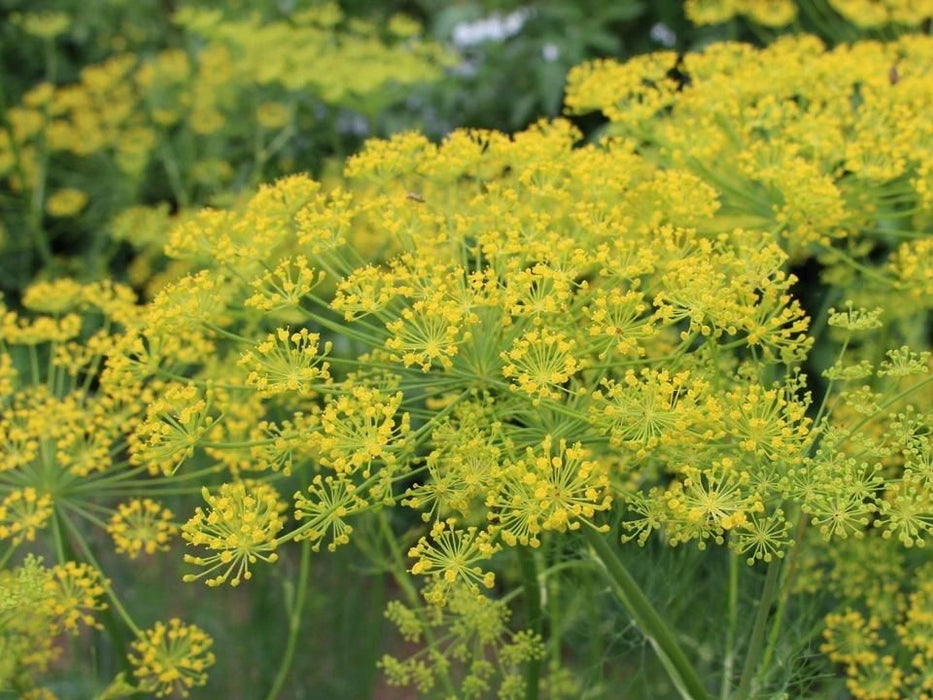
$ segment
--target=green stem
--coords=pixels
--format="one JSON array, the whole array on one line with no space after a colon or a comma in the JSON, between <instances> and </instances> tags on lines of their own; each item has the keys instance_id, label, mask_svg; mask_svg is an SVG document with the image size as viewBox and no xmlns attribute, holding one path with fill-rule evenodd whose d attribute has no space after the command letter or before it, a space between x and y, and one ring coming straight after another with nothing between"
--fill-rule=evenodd
<instances>
[{"instance_id":1,"label":"green stem","mask_svg":"<svg viewBox=\"0 0 933 700\"><path fill-rule=\"evenodd\" d=\"M14 540L10 545L0 560L0 569L4 568L19 545L18 541Z\"/></svg>"},{"instance_id":2,"label":"green stem","mask_svg":"<svg viewBox=\"0 0 933 700\"><path fill-rule=\"evenodd\" d=\"M101 574L100 582L115 610L137 638L142 633L116 595L108 580L103 574L103 570L96 560L83 536L67 515L61 513L61 520L67 527L88 563Z\"/></svg>"},{"instance_id":3,"label":"green stem","mask_svg":"<svg viewBox=\"0 0 933 700\"><path fill-rule=\"evenodd\" d=\"M304 606L308 584L312 548L310 539L305 539L301 545L302 549L296 597L289 619L289 632L286 649L277 673L274 683L267 696L267 700L276 700L284 686L288 676L294 656L301 624L301 617Z\"/></svg>"},{"instance_id":4,"label":"green stem","mask_svg":"<svg viewBox=\"0 0 933 700\"><path fill-rule=\"evenodd\" d=\"M526 547L519 547L516 551L518 556L524 591L524 597L528 629L543 638L541 597L536 564L533 551ZM526 700L537 700L539 696L539 682L541 667L541 660L538 656L528 660L526 671L526 683L525 696Z\"/></svg>"},{"instance_id":5,"label":"green stem","mask_svg":"<svg viewBox=\"0 0 933 700\"><path fill-rule=\"evenodd\" d=\"M764 586L753 626L749 648L745 661L739 687L736 694L737 700L749 700L752 696L752 683L762 651L767 620L778 588L777 584L783 561L782 559L775 559L769 564Z\"/></svg>"},{"instance_id":6,"label":"green stem","mask_svg":"<svg viewBox=\"0 0 933 700\"><path fill-rule=\"evenodd\" d=\"M68 559L65 552L64 539L62 531L63 526L62 517L57 513L54 520L53 532L57 564L64 565Z\"/></svg>"},{"instance_id":7,"label":"green stem","mask_svg":"<svg viewBox=\"0 0 933 700\"><path fill-rule=\"evenodd\" d=\"M862 427L881 414L884 410L893 405L925 385L933 381L933 374L925 379L902 391L890 399L879 405L876 410L857 423L843 435L843 439L847 439L856 433Z\"/></svg>"},{"instance_id":8,"label":"green stem","mask_svg":"<svg viewBox=\"0 0 933 700\"><path fill-rule=\"evenodd\" d=\"M405 562L397 540L386 515L385 510L380 509L377 517L382 532L390 549L395 566L391 571L393 577L405 594L412 609L417 610L420 604L420 597L411 580L406 574ZM435 637L429 621L425 620L422 627L427 645L441 653ZM456 692L448 670L445 666L442 671L441 679L447 694L451 697L456 697Z\"/></svg>"},{"instance_id":9,"label":"green stem","mask_svg":"<svg viewBox=\"0 0 933 700\"><path fill-rule=\"evenodd\" d=\"M797 566L797 556L802 545L804 536L807 529L808 519L804 513L800 513L794 544L789 554L778 604L768 637L768 643L763 655L759 677L764 677L768 670L777 644L787 603L789 599L794 576Z\"/></svg>"},{"instance_id":10,"label":"green stem","mask_svg":"<svg viewBox=\"0 0 933 700\"><path fill-rule=\"evenodd\" d=\"M738 604L739 562L739 555L730 551L728 555L729 559L728 617L725 656L720 696L722 700L727 700L731 688L735 656L735 639L736 635Z\"/></svg>"},{"instance_id":11,"label":"green stem","mask_svg":"<svg viewBox=\"0 0 933 700\"><path fill-rule=\"evenodd\" d=\"M158 150L158 156L162 163L167 177L167 181L178 206L183 209L189 205L189 198L182 179L181 171L178 166L171 153L167 144L163 142L163 144Z\"/></svg>"},{"instance_id":12,"label":"green stem","mask_svg":"<svg viewBox=\"0 0 933 700\"><path fill-rule=\"evenodd\" d=\"M681 696L689 700L707 700L709 697L696 671L690 663L671 629L655 609L634 580L605 537L592 527L583 527L583 534L603 565L605 573L616 593L656 652Z\"/></svg>"}]
</instances>

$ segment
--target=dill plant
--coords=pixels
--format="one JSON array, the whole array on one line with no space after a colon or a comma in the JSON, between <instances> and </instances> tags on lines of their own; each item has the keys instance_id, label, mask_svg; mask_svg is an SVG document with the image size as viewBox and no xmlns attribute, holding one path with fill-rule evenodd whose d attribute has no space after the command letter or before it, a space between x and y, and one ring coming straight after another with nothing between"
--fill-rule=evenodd
<instances>
[{"instance_id":1,"label":"dill plant","mask_svg":"<svg viewBox=\"0 0 933 700\"><path fill-rule=\"evenodd\" d=\"M140 257L129 271L133 282L141 285L161 266L161 247L171 210L178 218L213 201L229 199L275 174L292 170L299 150L340 156L359 137L340 132L339 114L353 113L366 124L404 97L410 85L437 80L450 59L440 46L423 38L420 24L401 14L382 23L345 15L336 3L322 3L302 9L248 8L231 5L210 10L182 2L170 17L159 18L166 36L158 50L134 45L149 33L128 20L125 34L97 38L111 49L105 58L76 68L68 65L70 26L78 12L25 12L14 25L23 41L38 43L43 60L43 77L17 97L9 84L0 84L0 182L8 198L8 255L20 254L27 268L60 276L90 269L90 277L101 277L121 254L120 244L128 244ZM323 157L303 160L302 167L322 171ZM80 263L58 259L61 250L76 253ZM6 275L12 280L18 271L12 265ZM78 26L75 35L90 31Z\"/></svg>"},{"instance_id":2,"label":"dill plant","mask_svg":"<svg viewBox=\"0 0 933 700\"><path fill-rule=\"evenodd\" d=\"M908 34L890 44L868 41L828 49L812 36L785 38L762 50L728 41L682 57L664 51L629 61L586 63L568 77L568 111L601 110L610 122L602 138L588 143L568 119L545 121L515 135L459 129L438 145L413 131L367 143L332 183L297 174L266 185L230 209L203 209L172 230L165 249L185 270L141 306L121 287L60 281L35 285L23 298L30 313L5 312L0 322L1 537L9 542L5 562L47 534L60 570L29 557L7 571L1 634L14 652L5 683L36 696L52 655L51 634L110 605L132 633L129 674L117 676L107 693L186 694L206 683L209 666L223 664L202 628L176 618L142 629L100 567L89 531L101 530L125 556L177 556L168 542L180 532L188 585L248 587L292 548L302 549L295 589L307 590L312 552L357 545L399 588L385 615L418 650L378 662L388 682L440 697L580 697L586 691L562 638L560 591L574 584L611 592L656 653L668 680L660 693L745 699L787 693L802 647L819 648L856 698L923 697L931 690L927 543L933 524L930 207L933 41ZM723 648L697 656L701 641L674 628L631 570L638 546L686 547L718 571L725 607ZM23 630L23 613L64 577L82 591ZM271 697L281 690L300 644L301 595L290 605L286 646ZM796 271L818 269L818 297L803 297ZM804 598L817 621L803 633L796 617ZM840 680L813 680L810 692L830 694ZM756 601L749 620L739 621L740 597ZM186 511L158 503L171 494ZM605 615L590 605L590 626Z\"/></svg>"}]
</instances>

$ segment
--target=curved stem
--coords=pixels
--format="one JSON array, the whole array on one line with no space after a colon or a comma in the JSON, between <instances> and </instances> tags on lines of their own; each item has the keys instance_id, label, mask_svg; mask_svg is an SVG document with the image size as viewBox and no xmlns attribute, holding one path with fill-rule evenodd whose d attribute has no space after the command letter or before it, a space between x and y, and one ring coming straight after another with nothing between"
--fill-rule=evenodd
<instances>
[{"instance_id":1,"label":"curved stem","mask_svg":"<svg viewBox=\"0 0 933 700\"><path fill-rule=\"evenodd\" d=\"M604 536L592 527L583 527L583 534L603 565L605 573L616 593L656 652L682 697L688 700L708 700L708 695L696 671L690 663L672 630L651 604Z\"/></svg>"},{"instance_id":2,"label":"curved stem","mask_svg":"<svg viewBox=\"0 0 933 700\"><path fill-rule=\"evenodd\" d=\"M277 673L274 683L267 696L267 700L275 700L281 692L288 677L296 649L296 645L301 625L301 617L303 610L307 591L311 557L311 540L305 539L302 543L302 549L295 601L289 616L289 631L286 649Z\"/></svg>"}]
</instances>

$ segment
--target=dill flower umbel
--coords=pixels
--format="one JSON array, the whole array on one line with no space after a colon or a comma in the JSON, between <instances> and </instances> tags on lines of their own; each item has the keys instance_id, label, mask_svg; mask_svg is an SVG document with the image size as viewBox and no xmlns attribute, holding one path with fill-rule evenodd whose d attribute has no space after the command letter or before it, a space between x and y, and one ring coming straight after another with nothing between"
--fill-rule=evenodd
<instances>
[{"instance_id":1,"label":"dill flower umbel","mask_svg":"<svg viewBox=\"0 0 933 700\"><path fill-rule=\"evenodd\" d=\"M501 357L505 364L502 371L504 377L514 380L513 388L534 396L538 400L545 398L556 399L560 398L563 385L586 364L572 354L577 341L559 332L545 328L529 330L516 340L508 351L502 353Z\"/></svg>"},{"instance_id":2,"label":"dill flower umbel","mask_svg":"<svg viewBox=\"0 0 933 700\"><path fill-rule=\"evenodd\" d=\"M261 309L271 312L298 307L304 297L321 284L325 276L325 272L316 272L310 268L306 257L300 255L293 258L285 258L272 270L252 282L255 293L244 301L244 305Z\"/></svg>"},{"instance_id":3,"label":"dill flower umbel","mask_svg":"<svg viewBox=\"0 0 933 700\"><path fill-rule=\"evenodd\" d=\"M271 564L278 559L276 537L286 522L281 514L286 508L271 484L235 482L222 485L214 495L205 486L201 493L209 508L208 512L198 507L194 515L181 528L182 537L192 546L205 548L213 553L207 556L184 555L186 562L205 568L200 574L186 574L183 579L189 583L206 577L205 582L210 586L218 586L228 581L233 587L253 577L249 566L261 560Z\"/></svg>"},{"instance_id":4,"label":"dill flower umbel","mask_svg":"<svg viewBox=\"0 0 933 700\"><path fill-rule=\"evenodd\" d=\"M88 201L88 197L83 191L71 188L57 191L49 197L46 203L46 208L49 214L56 217L68 217L77 215L86 205Z\"/></svg>"},{"instance_id":5,"label":"dill flower umbel","mask_svg":"<svg viewBox=\"0 0 933 700\"><path fill-rule=\"evenodd\" d=\"M499 491L488 496L487 505L490 509L489 517L496 524L495 531L511 546L519 544L539 547L542 532L576 530L584 523L594 527L592 520L597 512L609 509L612 499L608 492L609 483L608 474L604 464L587 459L589 454L580 444L568 445L565 439L555 443L551 436L546 436L539 448L527 448L524 458L507 467Z\"/></svg>"},{"instance_id":6,"label":"dill flower umbel","mask_svg":"<svg viewBox=\"0 0 933 700\"><path fill-rule=\"evenodd\" d=\"M323 540L330 534L330 541L327 546L329 551L335 551L337 547L349 542L353 527L345 521L350 516L360 512L366 508L368 502L357 494L357 486L346 478L322 477L317 474L307 489L310 495L306 496L301 492L295 493L295 518L300 521L304 520L295 538L311 540L314 551L318 551Z\"/></svg>"},{"instance_id":7,"label":"dill flower umbel","mask_svg":"<svg viewBox=\"0 0 933 700\"><path fill-rule=\"evenodd\" d=\"M315 441L320 451L321 463L340 474L359 471L368 479L373 463L380 462L390 467L397 461L396 452L405 446L406 437L410 430L410 418L408 413L397 414L403 399L402 393L387 395L378 390L363 386L351 387L349 394L343 394L328 402L321 416L321 431L315 435Z\"/></svg>"},{"instance_id":8,"label":"dill flower umbel","mask_svg":"<svg viewBox=\"0 0 933 700\"><path fill-rule=\"evenodd\" d=\"M329 342L320 347L318 334L309 332L306 328L293 332L285 327L267 336L265 341L243 355L240 361L249 371L247 383L256 387L262 394L272 394L284 392L310 392L316 384L326 384L330 378L328 363L322 361L332 347Z\"/></svg>"},{"instance_id":9,"label":"dill flower umbel","mask_svg":"<svg viewBox=\"0 0 933 700\"><path fill-rule=\"evenodd\" d=\"M493 539L489 532L473 527L458 530L455 519L435 523L430 532L430 538L422 537L416 545L409 550L408 556L417 559L410 572L417 575L424 574L432 576L434 583L428 599L437 604L443 604L449 592L458 581L466 584L473 593L479 593L480 586L489 589L495 585L495 573L482 570L478 563L490 559L502 546L493 543Z\"/></svg>"},{"instance_id":10,"label":"dill flower umbel","mask_svg":"<svg viewBox=\"0 0 933 700\"><path fill-rule=\"evenodd\" d=\"M190 457L206 432L214 424L214 418L210 413L210 393L201 398L202 393L195 384L173 384L156 400L148 406L146 419L131 436L132 456L134 463L145 465L151 474L160 471L165 474L170 474L177 470L186 457Z\"/></svg>"},{"instance_id":11,"label":"dill flower umbel","mask_svg":"<svg viewBox=\"0 0 933 700\"><path fill-rule=\"evenodd\" d=\"M104 584L101 580L101 574L89 564L70 561L54 566L50 571L51 576L47 586L49 594L44 603L53 616L58 620L64 629L76 633L79 622L92 627L102 628L101 624L95 620L93 613L104 609L108 606L97 599L104 594Z\"/></svg>"},{"instance_id":12,"label":"dill flower umbel","mask_svg":"<svg viewBox=\"0 0 933 700\"><path fill-rule=\"evenodd\" d=\"M130 559L134 559L141 553L151 555L158 551L164 552L169 550L170 538L178 532L178 527L172 523L172 512L152 499L132 499L131 501L119 504L108 525L108 529L114 541L118 553L126 554Z\"/></svg>"},{"instance_id":13,"label":"dill flower umbel","mask_svg":"<svg viewBox=\"0 0 933 700\"><path fill-rule=\"evenodd\" d=\"M205 632L195 625L185 625L180 619L172 618L167 623L157 622L152 628L142 631L139 638L132 643L132 651L127 655L140 688L159 697L165 697L175 694L185 697L189 696L191 688L203 686L207 681L207 671L215 662L215 655L210 651L213 641Z\"/></svg>"},{"instance_id":14,"label":"dill flower umbel","mask_svg":"<svg viewBox=\"0 0 933 700\"><path fill-rule=\"evenodd\" d=\"M53 501L50 494L42 494L31 486L11 491L0 503L0 539L12 538L16 541L24 540L33 541L38 530L44 528L53 512Z\"/></svg>"}]
</instances>

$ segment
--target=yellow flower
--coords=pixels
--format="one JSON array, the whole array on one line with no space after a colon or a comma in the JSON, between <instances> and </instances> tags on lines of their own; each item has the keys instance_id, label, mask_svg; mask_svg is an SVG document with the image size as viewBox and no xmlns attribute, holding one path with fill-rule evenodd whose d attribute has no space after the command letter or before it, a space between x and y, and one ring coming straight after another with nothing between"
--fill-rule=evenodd
<instances>
[{"instance_id":1,"label":"yellow flower","mask_svg":"<svg viewBox=\"0 0 933 700\"><path fill-rule=\"evenodd\" d=\"M43 529L46 525L53 512L52 497L48 494L40 494L34 487L25 487L11 491L0 503L0 539L12 538L15 542L28 541L34 541L37 530Z\"/></svg>"},{"instance_id":2,"label":"yellow flower","mask_svg":"<svg viewBox=\"0 0 933 700\"><path fill-rule=\"evenodd\" d=\"M179 530L171 521L173 517L171 511L149 498L137 499L119 504L117 512L111 517L108 530L114 540L117 553L125 554L131 559L135 559L141 552L150 555L158 551L168 551L170 538Z\"/></svg>"},{"instance_id":3,"label":"yellow flower","mask_svg":"<svg viewBox=\"0 0 933 700\"><path fill-rule=\"evenodd\" d=\"M257 110L257 120L259 124L268 129L280 129L287 125L291 118L291 110L288 105L278 102L265 102L260 104Z\"/></svg>"},{"instance_id":4,"label":"yellow flower","mask_svg":"<svg viewBox=\"0 0 933 700\"><path fill-rule=\"evenodd\" d=\"M477 595L481 586L488 589L494 587L495 579L493 572L484 572L478 563L489 559L502 548L499 544L494 544L490 532L470 526L464 530L457 529L455 519L434 523L429 538L422 537L416 545L409 550L408 556L417 559L410 572L417 575L423 574L432 575L435 584L430 590L429 601L442 606L449 592L458 582L464 583Z\"/></svg>"},{"instance_id":5,"label":"yellow flower","mask_svg":"<svg viewBox=\"0 0 933 700\"><path fill-rule=\"evenodd\" d=\"M215 655L210 651L213 641L205 632L195 625L185 625L180 619L174 618L166 624L158 622L150 629L142 631L139 638L131 644L132 651L127 655L134 668L134 674L142 690L152 693L159 697L166 697L174 693L187 698L190 688L204 686L208 680L206 670L215 663Z\"/></svg>"},{"instance_id":6,"label":"yellow flower","mask_svg":"<svg viewBox=\"0 0 933 700\"><path fill-rule=\"evenodd\" d=\"M285 327L267 335L266 340L242 355L239 363L250 371L246 383L266 395L288 392L310 393L316 388L326 385L330 382L329 363L321 361L331 350L332 345L328 342L321 347L319 334L310 332L305 328L293 332Z\"/></svg>"},{"instance_id":7,"label":"yellow flower","mask_svg":"<svg viewBox=\"0 0 933 700\"><path fill-rule=\"evenodd\" d=\"M591 455L578 443L570 446L564 439L556 443L547 435L538 449L527 447L525 457L506 467L504 476L495 491L489 494L486 504L489 509L489 517L496 525L495 530L508 545L539 546L541 533L545 531L565 532L579 529L583 523L596 527L591 521L597 512L608 510L612 500L609 491L608 471L605 464L587 458Z\"/></svg>"},{"instance_id":8,"label":"yellow flower","mask_svg":"<svg viewBox=\"0 0 933 700\"><path fill-rule=\"evenodd\" d=\"M46 586L49 595L45 602L46 608L62 628L77 634L79 622L102 630L102 625L96 622L93 613L105 609L106 605L97 599L105 593L100 573L88 564L69 561L54 567L49 571L51 575Z\"/></svg>"},{"instance_id":9,"label":"yellow flower","mask_svg":"<svg viewBox=\"0 0 933 700\"><path fill-rule=\"evenodd\" d=\"M7 352L0 353L0 400L12 394L18 374L11 357ZM0 434L2 434L2 428L0 428Z\"/></svg>"},{"instance_id":10,"label":"yellow flower","mask_svg":"<svg viewBox=\"0 0 933 700\"><path fill-rule=\"evenodd\" d=\"M584 367L586 362L574 355L576 341L560 331L545 328L528 330L519 337L515 339L510 349L501 353L500 357L506 363L502 370L503 376L513 380L512 389L521 391L533 397L536 403L543 399L559 400L568 390L565 386L572 376Z\"/></svg>"},{"instance_id":11,"label":"yellow flower","mask_svg":"<svg viewBox=\"0 0 933 700\"><path fill-rule=\"evenodd\" d=\"M686 0L684 9L687 18L696 25L716 24L724 22L734 17L737 11L737 0Z\"/></svg>"},{"instance_id":12,"label":"yellow flower","mask_svg":"<svg viewBox=\"0 0 933 700\"><path fill-rule=\"evenodd\" d=\"M205 579L208 586L218 586L229 580L232 586L238 586L242 580L252 579L251 565L258 560L273 563L278 560L276 535L284 527L285 521L281 514L286 508L271 485L260 483L235 482L222 485L215 496L205 486L201 493L210 508L206 511L199 507L182 529L182 537L192 546L205 548L213 553L208 556L184 555L185 562L206 568L201 573L184 575L184 582L193 582L217 572L215 576Z\"/></svg>"},{"instance_id":13,"label":"yellow flower","mask_svg":"<svg viewBox=\"0 0 933 700\"><path fill-rule=\"evenodd\" d=\"M22 27L25 32L36 37L46 39L52 39L67 32L71 23L67 14L63 12L46 11L46 12L27 13L19 18Z\"/></svg>"},{"instance_id":14,"label":"yellow flower","mask_svg":"<svg viewBox=\"0 0 933 700\"><path fill-rule=\"evenodd\" d=\"M305 520L296 539L310 539L313 543L312 547L316 552L329 533L331 540L328 546L329 551L335 551L338 546L348 543L353 529L345 520L350 516L361 511L367 506L367 502L358 495L355 485L346 479L328 476L324 478L317 474L308 488L311 498L304 496L300 491L295 493L295 518L300 521Z\"/></svg>"},{"instance_id":15,"label":"yellow flower","mask_svg":"<svg viewBox=\"0 0 933 700\"><path fill-rule=\"evenodd\" d=\"M87 204L88 200L87 194L80 190L73 188L66 188L57 191L50 196L46 203L46 211L52 216L61 218L74 216L81 212Z\"/></svg>"},{"instance_id":16,"label":"yellow flower","mask_svg":"<svg viewBox=\"0 0 933 700\"><path fill-rule=\"evenodd\" d=\"M406 439L410 431L410 418L408 413L397 413L404 397L401 392L389 396L376 389L363 386L351 387L349 394L341 394L329 401L321 417L321 431L315 435L315 442L321 452L320 462L340 474L361 471L365 479L369 477L374 463L381 463L390 468L397 462L397 451L406 446Z\"/></svg>"}]
</instances>

